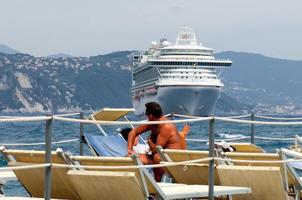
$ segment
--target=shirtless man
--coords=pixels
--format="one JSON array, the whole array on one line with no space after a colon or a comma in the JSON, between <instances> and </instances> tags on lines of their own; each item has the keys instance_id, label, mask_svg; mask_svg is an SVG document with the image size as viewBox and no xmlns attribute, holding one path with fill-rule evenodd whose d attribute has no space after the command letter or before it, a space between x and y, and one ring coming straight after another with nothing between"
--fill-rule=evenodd
<instances>
[{"instance_id":1,"label":"shirtless man","mask_svg":"<svg viewBox=\"0 0 302 200\"><path fill-rule=\"evenodd\" d=\"M180 138L179 134L175 125L170 123L164 123L166 124L142 125L135 128L129 133L128 140L128 156L129 156L135 153L133 149L135 138L139 135L147 131L151 131L151 134L148 139L148 143L152 154L151 155L145 154L140 154L139 157L141 161L145 164L160 164L160 156L156 150L156 146L160 145L164 148L171 149L180 149ZM147 116L149 121L164 121L169 120L163 116L162 110L159 104L154 102L149 103L145 104L146 110L145 115ZM164 168L153 168L155 179L158 183L161 179L164 172Z\"/></svg>"}]
</instances>

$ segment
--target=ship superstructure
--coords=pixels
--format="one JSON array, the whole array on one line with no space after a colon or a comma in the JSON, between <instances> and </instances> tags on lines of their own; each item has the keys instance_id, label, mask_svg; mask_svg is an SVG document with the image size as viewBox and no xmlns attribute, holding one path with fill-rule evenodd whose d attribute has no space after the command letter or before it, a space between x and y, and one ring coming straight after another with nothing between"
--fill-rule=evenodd
<instances>
[{"instance_id":1,"label":"ship superstructure","mask_svg":"<svg viewBox=\"0 0 302 200\"><path fill-rule=\"evenodd\" d=\"M212 49L205 47L198 43L194 32L188 28L183 28L178 34L175 45L173 45L165 39L161 39L159 43L153 41L151 48L146 52L133 56L134 63L132 73L132 89L133 105L136 110L136 114L142 114L144 111L144 104L151 101L157 102L162 106L164 113L173 113L186 114L198 116L205 116L210 114L217 103L221 90L224 86L217 74L217 70L231 66L232 60L218 60L214 58Z\"/></svg>"}]
</instances>

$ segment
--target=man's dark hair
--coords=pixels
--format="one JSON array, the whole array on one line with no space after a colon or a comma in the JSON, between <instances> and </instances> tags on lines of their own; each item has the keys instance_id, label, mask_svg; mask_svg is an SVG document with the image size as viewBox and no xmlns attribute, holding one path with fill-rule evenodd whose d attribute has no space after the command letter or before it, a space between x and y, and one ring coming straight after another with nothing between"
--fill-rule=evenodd
<instances>
[{"instance_id":1,"label":"man's dark hair","mask_svg":"<svg viewBox=\"0 0 302 200\"><path fill-rule=\"evenodd\" d=\"M158 103L154 102L150 102L145 104L146 110L146 114L151 114L156 117L159 118L163 115L163 113L161 107Z\"/></svg>"}]
</instances>

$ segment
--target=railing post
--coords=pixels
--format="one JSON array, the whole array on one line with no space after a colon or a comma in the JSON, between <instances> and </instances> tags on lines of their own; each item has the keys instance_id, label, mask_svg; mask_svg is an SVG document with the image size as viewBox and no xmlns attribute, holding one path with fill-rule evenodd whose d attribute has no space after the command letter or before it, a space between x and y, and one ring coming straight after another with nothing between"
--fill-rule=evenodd
<instances>
[{"instance_id":1,"label":"railing post","mask_svg":"<svg viewBox=\"0 0 302 200\"><path fill-rule=\"evenodd\" d=\"M209 163L209 167L208 182L209 186L208 195L208 199L210 200L214 200L214 160L210 160ZM209 120L209 127L208 131L209 135L209 157L214 157L214 124L215 120L214 116L212 116L213 118Z\"/></svg>"},{"instance_id":2,"label":"railing post","mask_svg":"<svg viewBox=\"0 0 302 200\"><path fill-rule=\"evenodd\" d=\"M80 123L80 155L83 155L84 150L83 149L83 136L84 138L83 134L83 130L84 124L82 123ZM83 112L80 112L80 119L84 119L84 115Z\"/></svg>"},{"instance_id":3,"label":"railing post","mask_svg":"<svg viewBox=\"0 0 302 200\"><path fill-rule=\"evenodd\" d=\"M255 142L255 138L253 137L255 137L254 133L255 135L255 124L253 123L251 123L251 144L254 144ZM254 121L255 115L254 113L251 113L251 121Z\"/></svg>"},{"instance_id":4,"label":"railing post","mask_svg":"<svg viewBox=\"0 0 302 200\"><path fill-rule=\"evenodd\" d=\"M51 156L51 144L52 126L52 122L53 118L46 120L45 133L45 163L50 164L52 163ZM45 168L45 173L44 192L44 199L46 200L50 200L51 196L51 166ZM48 116L50 116L49 114Z\"/></svg>"}]
</instances>

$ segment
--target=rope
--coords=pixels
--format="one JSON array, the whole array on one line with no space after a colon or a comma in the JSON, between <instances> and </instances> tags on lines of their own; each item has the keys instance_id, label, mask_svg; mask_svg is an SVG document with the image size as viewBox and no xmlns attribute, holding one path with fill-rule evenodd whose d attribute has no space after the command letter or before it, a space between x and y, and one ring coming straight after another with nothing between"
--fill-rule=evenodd
<instances>
[{"instance_id":1,"label":"rope","mask_svg":"<svg viewBox=\"0 0 302 200\"><path fill-rule=\"evenodd\" d=\"M140 165L122 166L94 166L76 165L57 164L53 163L52 165L53 167L62 168L79 168L84 169L82 168L89 169L131 169L150 168L155 168L166 167L184 165L191 164L213 160L213 157L209 157L207 158L192 160L177 162L172 162L159 164L145 165Z\"/></svg>"},{"instance_id":2,"label":"rope","mask_svg":"<svg viewBox=\"0 0 302 200\"><path fill-rule=\"evenodd\" d=\"M187 115L175 114L172 115L174 116L186 118L188 118L195 119L199 118L201 117ZM223 117L226 118L232 118L230 119L243 118L250 117L251 115L252 114L248 114L244 115L234 116Z\"/></svg>"},{"instance_id":3,"label":"rope","mask_svg":"<svg viewBox=\"0 0 302 200\"><path fill-rule=\"evenodd\" d=\"M34 169L43 168L50 167L53 165L51 164L37 164L33 165L28 165L22 166L6 167L2 167L1 166L0 171L6 171L19 170Z\"/></svg>"},{"instance_id":4,"label":"rope","mask_svg":"<svg viewBox=\"0 0 302 200\"><path fill-rule=\"evenodd\" d=\"M159 164L147 165L142 165L120 166L96 166L74 165L61 164L53 163L40 164L32 165L21 166L9 167L4 167L0 168L0 171L24 170L29 169L33 169L49 167L60 168L68 168L73 169L75 168L80 169L78 168L85 169L133 169L148 168L152 168L167 167L184 165L195 164L212 160L217 161L230 161L236 163L285 163L298 162L302 162L302 159L298 159L276 160L249 160L231 159L225 158L209 157L207 158L192 160L177 162L167 162Z\"/></svg>"},{"instance_id":5,"label":"rope","mask_svg":"<svg viewBox=\"0 0 302 200\"><path fill-rule=\"evenodd\" d=\"M251 116L251 114L246 114L246 115L232 116L225 117L223 118L237 119L242 118L246 118Z\"/></svg>"},{"instance_id":6,"label":"rope","mask_svg":"<svg viewBox=\"0 0 302 200\"><path fill-rule=\"evenodd\" d=\"M302 118L279 118L271 117L267 116L255 115L255 117L260 118L266 119L281 120L289 120L287 121L292 120L302 120Z\"/></svg>"},{"instance_id":7,"label":"rope","mask_svg":"<svg viewBox=\"0 0 302 200\"><path fill-rule=\"evenodd\" d=\"M94 124L111 125L129 125L129 123L132 123L133 125L150 124L156 124L177 123L197 122L200 121L207 121L211 119L213 119L213 117L200 117L192 119L176 120L155 121L138 121L140 122L134 121L135 122L131 121L127 122L123 121L104 121L92 120L76 119L68 118L53 116L53 119L61 121L71 122L80 123Z\"/></svg>"},{"instance_id":8,"label":"rope","mask_svg":"<svg viewBox=\"0 0 302 200\"><path fill-rule=\"evenodd\" d=\"M243 136L245 137L231 138L227 139L223 139L215 140L215 142L228 141L232 141L241 140L248 139L251 137L247 136ZM187 141L198 142L208 142L208 139L186 139Z\"/></svg>"},{"instance_id":9,"label":"rope","mask_svg":"<svg viewBox=\"0 0 302 200\"><path fill-rule=\"evenodd\" d=\"M6 118L2 118L0 119L0 123L3 122L28 122L39 121L43 121L52 119L52 116L39 116L35 117L20 117Z\"/></svg>"},{"instance_id":10,"label":"rope","mask_svg":"<svg viewBox=\"0 0 302 200\"><path fill-rule=\"evenodd\" d=\"M275 122L255 121L249 120L235 119L223 117L197 117L192 119L176 120L156 121L137 121L131 122L133 121L126 122L122 121L96 121L80 119L76 119L68 118L53 116L54 119L57 120L69 122L81 123L92 124L115 125L127 125L130 123L129 122L133 124L134 125L149 124L156 124L177 123L183 123L194 122L207 121L212 119L216 119L221 121L238 123L249 124L271 125L302 125L302 122Z\"/></svg>"},{"instance_id":11,"label":"rope","mask_svg":"<svg viewBox=\"0 0 302 200\"><path fill-rule=\"evenodd\" d=\"M0 146L32 146L45 145L45 142L40 142L42 143L18 143L4 144L0 144ZM72 142L79 141L79 139L71 139L67 140L63 140L55 142L52 142L52 144L56 144L67 143Z\"/></svg>"},{"instance_id":12,"label":"rope","mask_svg":"<svg viewBox=\"0 0 302 200\"><path fill-rule=\"evenodd\" d=\"M273 122L257 121L247 120L226 118L222 117L216 117L214 118L221 121L230 122L246 124L251 124L268 125L302 125L302 122Z\"/></svg>"},{"instance_id":13,"label":"rope","mask_svg":"<svg viewBox=\"0 0 302 200\"><path fill-rule=\"evenodd\" d=\"M277 138L267 137L255 136L256 139L270 140L275 141L291 141L296 139L294 138ZM243 137L233 138L227 139L223 139L215 140L215 142L228 141L234 141L239 140L250 139L250 136L245 136ZM196 142L208 142L208 139L186 139L187 141Z\"/></svg>"},{"instance_id":14,"label":"rope","mask_svg":"<svg viewBox=\"0 0 302 200\"><path fill-rule=\"evenodd\" d=\"M200 117L195 116L186 115L178 114L174 114L170 116L182 117L185 118L196 119Z\"/></svg>"},{"instance_id":15,"label":"rope","mask_svg":"<svg viewBox=\"0 0 302 200\"><path fill-rule=\"evenodd\" d=\"M296 139L294 138L279 138L265 137L255 136L255 138L260 139L269 140L284 141L291 141Z\"/></svg>"},{"instance_id":16,"label":"rope","mask_svg":"<svg viewBox=\"0 0 302 200\"><path fill-rule=\"evenodd\" d=\"M218 158L214 157L213 156L214 160L221 161L229 161L237 163L285 163L298 162L302 162L302 159L295 159L279 160L246 160L234 159L222 158Z\"/></svg>"},{"instance_id":17,"label":"rope","mask_svg":"<svg viewBox=\"0 0 302 200\"><path fill-rule=\"evenodd\" d=\"M145 165L141 165L119 166L102 166L98 165L94 166L90 165L89 166L85 165L75 165L59 164L55 163L49 164L43 164L31 165L14 167L10 167L0 168L0 171L18 170L27 169L33 169L37 168L48 167L50 166L56 168L64 168L75 169L73 168L82 169L93 169L98 170L107 169L115 169L113 170L122 169L130 169L151 168L158 168L169 167L185 165L196 164L201 164L201 162L206 162L211 160L218 161L228 161L236 163L262 163L266 164L266 163L270 164L273 163L277 164L297 162L302 162L302 159L298 159L276 160L247 160L233 159L225 158L210 157L206 158L193 160L190 160L178 162L167 162L159 164Z\"/></svg>"},{"instance_id":18,"label":"rope","mask_svg":"<svg viewBox=\"0 0 302 200\"><path fill-rule=\"evenodd\" d=\"M213 117L215 116L207 117L201 117L191 116L191 119L176 120L156 121L140 121L130 122L132 121L127 122L121 121L96 121L81 119L77 119L62 117L62 115L65 116L69 115L73 115L76 113L71 113L73 114L67 114L48 116L26 117L19 117L1 118L0 116L0 122L24 122L41 121L53 119L61 121L80 123L93 124L114 125L127 125L130 123L129 122L133 124L134 125L147 124L155 124L176 123L183 123L194 122L207 121L212 119L216 119L221 121L238 123L249 124L270 125L302 125L302 122L275 122L257 121L247 120L237 119L235 118L242 117L246 117L244 116L222 117ZM295 118L296 120L301 118ZM176 116L180 116L182 115L178 115ZM278 118L281 119L283 118Z\"/></svg>"},{"instance_id":19,"label":"rope","mask_svg":"<svg viewBox=\"0 0 302 200\"><path fill-rule=\"evenodd\" d=\"M82 113L68 113L64 114L58 114L53 116L56 116L61 117L72 116L79 115Z\"/></svg>"}]
</instances>

